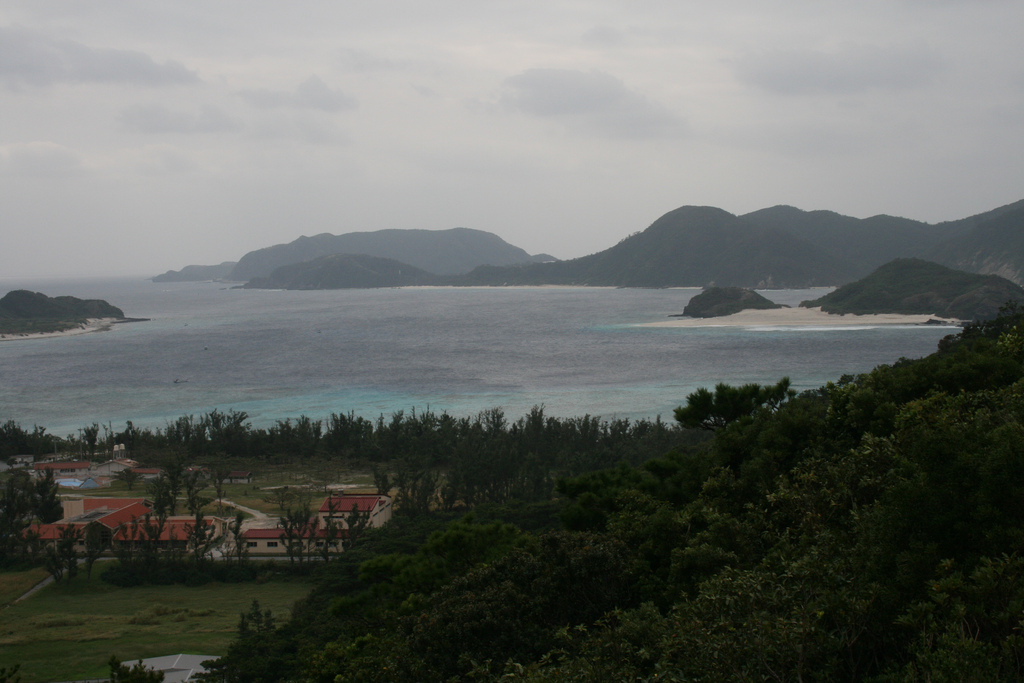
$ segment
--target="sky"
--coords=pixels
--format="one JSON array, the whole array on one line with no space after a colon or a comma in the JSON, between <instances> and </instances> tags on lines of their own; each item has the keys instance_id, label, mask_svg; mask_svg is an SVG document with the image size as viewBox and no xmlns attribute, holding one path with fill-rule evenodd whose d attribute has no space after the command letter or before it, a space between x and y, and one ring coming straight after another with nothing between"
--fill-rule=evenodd
<instances>
[{"instance_id":1,"label":"sky","mask_svg":"<svg viewBox=\"0 0 1024 683\"><path fill-rule=\"evenodd\" d=\"M209 1L5 0L0 6L0 278L153 275L190 264L214 264L305 235L399 228L485 230L529 251L568 259L608 248L680 205L713 205L738 215L780 203L862 217L887 214L932 222L962 218L1024 198L1024 4L1016 0L814 0L583 2L579 0Z\"/></svg>"}]
</instances>

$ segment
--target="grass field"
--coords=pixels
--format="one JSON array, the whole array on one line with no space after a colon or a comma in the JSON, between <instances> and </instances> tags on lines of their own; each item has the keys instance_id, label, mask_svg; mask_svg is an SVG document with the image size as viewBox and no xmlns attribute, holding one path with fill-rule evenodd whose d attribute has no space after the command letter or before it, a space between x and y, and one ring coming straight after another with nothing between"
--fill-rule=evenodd
<instances>
[{"instance_id":1,"label":"grass field","mask_svg":"<svg viewBox=\"0 0 1024 683\"><path fill-rule=\"evenodd\" d=\"M202 587L164 586L118 588L102 582L95 573L91 581L81 574L71 585L50 585L26 600L0 610L0 667L21 664L22 683L106 677L109 673L107 662L114 653L124 662L170 654L184 653L222 655L236 633L240 613L248 610L254 597L262 608L270 608L279 622L287 619L293 602L308 593L309 584L303 581L284 579L258 583L228 584L212 583ZM15 580L4 583L5 575L0 574L0 591L16 584Z\"/></svg>"},{"instance_id":2,"label":"grass field","mask_svg":"<svg viewBox=\"0 0 1024 683\"><path fill-rule=\"evenodd\" d=\"M6 572L0 573L0 608L5 607L50 575L44 568L34 568L26 571L16 572Z\"/></svg>"}]
</instances>

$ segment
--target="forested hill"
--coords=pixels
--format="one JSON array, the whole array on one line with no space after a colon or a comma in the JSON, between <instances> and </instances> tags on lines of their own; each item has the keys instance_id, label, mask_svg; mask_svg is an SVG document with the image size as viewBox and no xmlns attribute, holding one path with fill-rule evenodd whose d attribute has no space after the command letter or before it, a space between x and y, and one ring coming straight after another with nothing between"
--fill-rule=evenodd
<instances>
[{"instance_id":1,"label":"forested hill","mask_svg":"<svg viewBox=\"0 0 1024 683\"><path fill-rule=\"evenodd\" d=\"M970 228L969 232L962 233L928 250L925 257L957 269L973 272L999 275L1024 287L1024 200L986 215L968 224Z\"/></svg>"},{"instance_id":2,"label":"forested hill","mask_svg":"<svg viewBox=\"0 0 1024 683\"><path fill-rule=\"evenodd\" d=\"M819 299L803 302L801 306L811 307L820 306L824 312L836 314L868 314L877 313L924 314L963 320L989 319L996 316L1001 305L1010 300L1024 302L1024 288L996 275L980 275L952 269L920 259L897 259L884 265L865 278L845 285Z\"/></svg>"},{"instance_id":3,"label":"forested hill","mask_svg":"<svg viewBox=\"0 0 1024 683\"><path fill-rule=\"evenodd\" d=\"M700 681L1018 681L1024 679L1024 555L1024 311L1011 306L997 319L967 326L926 359L902 361L795 396L785 379L774 385L717 386L692 393L675 413L679 424L711 434L710 441L678 447L648 461L558 477L550 503L527 455L520 470L534 483L498 507L474 504L449 491L468 474L477 482L500 481L510 457L480 459L464 473L439 466L434 483L415 496L398 494L393 526L372 533L315 573L317 585L285 625L274 627L257 603L243 619L239 637L216 666L216 680L260 682L281 681ZM507 433L529 445L523 454L552 443L541 419L505 430L485 422L472 445L430 457L463 460ZM428 462L419 448L389 465L408 486L410 462ZM433 497L435 508L472 509L473 514L456 521L422 505Z\"/></svg>"},{"instance_id":4,"label":"forested hill","mask_svg":"<svg viewBox=\"0 0 1024 683\"><path fill-rule=\"evenodd\" d=\"M849 263L783 230L754 226L718 208L689 206L677 209L663 216L642 232L631 235L605 251L572 260L502 268L481 267L461 279L467 284L516 285L552 284L638 287L707 286L714 285L752 288L826 285L852 280L857 272Z\"/></svg>"},{"instance_id":5,"label":"forested hill","mask_svg":"<svg viewBox=\"0 0 1024 683\"><path fill-rule=\"evenodd\" d=\"M395 229L370 232L357 232L335 235L325 233L311 237L300 237L292 242L253 251L244 255L231 271L228 279L242 281L268 276L276 268L337 254L361 254L399 261L436 275L449 275L465 273L482 264L504 265L529 262L549 257L535 257L490 233L466 228L456 228L447 230L403 230Z\"/></svg>"},{"instance_id":6,"label":"forested hill","mask_svg":"<svg viewBox=\"0 0 1024 683\"><path fill-rule=\"evenodd\" d=\"M746 214L741 217L746 223L766 229L781 230L812 244L832 255L843 259L853 267L856 277L860 277L896 257L920 257L930 248L960 233L964 227L956 224L931 225L918 221L883 215L859 219L828 211L804 211L788 206L777 206Z\"/></svg>"}]
</instances>

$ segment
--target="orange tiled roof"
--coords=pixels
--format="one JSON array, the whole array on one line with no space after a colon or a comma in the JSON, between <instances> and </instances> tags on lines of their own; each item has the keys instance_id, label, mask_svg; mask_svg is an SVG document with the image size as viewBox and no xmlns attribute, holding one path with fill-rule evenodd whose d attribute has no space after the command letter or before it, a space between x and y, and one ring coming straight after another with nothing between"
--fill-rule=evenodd
<instances>
[{"instance_id":1,"label":"orange tiled roof","mask_svg":"<svg viewBox=\"0 0 1024 683\"><path fill-rule=\"evenodd\" d=\"M114 511L124 508L136 503L145 504L146 499L142 498L82 498L83 502L83 509L88 512L94 510L104 508Z\"/></svg>"}]
</instances>

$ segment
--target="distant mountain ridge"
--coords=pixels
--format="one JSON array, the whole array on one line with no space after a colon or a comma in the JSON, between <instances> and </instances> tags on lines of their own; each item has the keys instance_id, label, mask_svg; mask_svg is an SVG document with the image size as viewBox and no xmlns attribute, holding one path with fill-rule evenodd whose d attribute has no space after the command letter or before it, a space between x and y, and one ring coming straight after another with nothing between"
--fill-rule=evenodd
<instances>
[{"instance_id":1,"label":"distant mountain ridge","mask_svg":"<svg viewBox=\"0 0 1024 683\"><path fill-rule=\"evenodd\" d=\"M668 287L723 286L753 288L787 288L834 284L837 279L852 280L856 271L850 264L813 244L776 228L753 225L719 208L686 206L665 214L644 231L630 236L609 249L584 257L558 262L499 268L479 268L464 278L467 284L495 284L528 285L552 284L630 287Z\"/></svg>"},{"instance_id":2,"label":"distant mountain ridge","mask_svg":"<svg viewBox=\"0 0 1024 683\"><path fill-rule=\"evenodd\" d=\"M855 277L860 277L896 257L921 257L928 249L958 234L958 227L953 224L932 225L914 220L883 215L859 219L828 211L804 211L788 206L777 206L743 215L740 219L754 226L784 231L846 261L852 267Z\"/></svg>"},{"instance_id":3,"label":"distant mountain ridge","mask_svg":"<svg viewBox=\"0 0 1024 683\"><path fill-rule=\"evenodd\" d=\"M612 247L589 255L561 262L544 255L533 256L490 233L463 228L439 231L397 230L302 237L290 243L249 252L232 269L226 279L257 283L290 281L303 289L318 281L345 288L344 282L379 282L378 286L404 286L413 267L425 273L417 281L456 286L557 285L636 287L690 287L795 288L842 285L862 277L895 258L923 258L964 271L1000 275L1024 285L1024 200L966 218L934 224L883 215L860 219L828 211L805 211L789 206L776 206L738 216L714 207L684 206L664 214L645 230L631 234ZM347 258L323 263L315 259L337 254L364 255L395 261L408 267L370 266ZM296 266L280 277L274 275L276 268ZM301 274L303 262L317 273Z\"/></svg>"},{"instance_id":4,"label":"distant mountain ridge","mask_svg":"<svg viewBox=\"0 0 1024 683\"><path fill-rule=\"evenodd\" d=\"M150 278L154 282L184 282L197 281L226 280L237 263L231 261L211 266L193 265L186 266L179 271L170 270L161 275Z\"/></svg>"},{"instance_id":5,"label":"distant mountain ridge","mask_svg":"<svg viewBox=\"0 0 1024 683\"><path fill-rule=\"evenodd\" d=\"M587 256L550 264L534 264L499 268L482 266L464 278L465 284L516 285L560 284L641 287L723 286L749 288L796 288L826 285L837 286L856 280L895 258L930 258L946 266L984 274L1001 274L1017 284L1024 284L1024 200L973 217L936 224L883 215L860 220L828 211L807 211L780 205L739 216L711 207L685 206L665 214L642 232L633 234L609 249Z\"/></svg>"},{"instance_id":6,"label":"distant mountain ridge","mask_svg":"<svg viewBox=\"0 0 1024 683\"><path fill-rule=\"evenodd\" d=\"M242 257L231 271L229 279L243 281L268 276L277 268L336 254L362 254L399 261L436 275L454 275L466 273L483 264L499 266L530 262L551 257L534 257L524 250L508 243L492 233L466 228L454 228L446 230L405 230L395 229L370 232L355 232L338 235L325 233L311 237L301 237L291 242L249 252Z\"/></svg>"}]
</instances>

